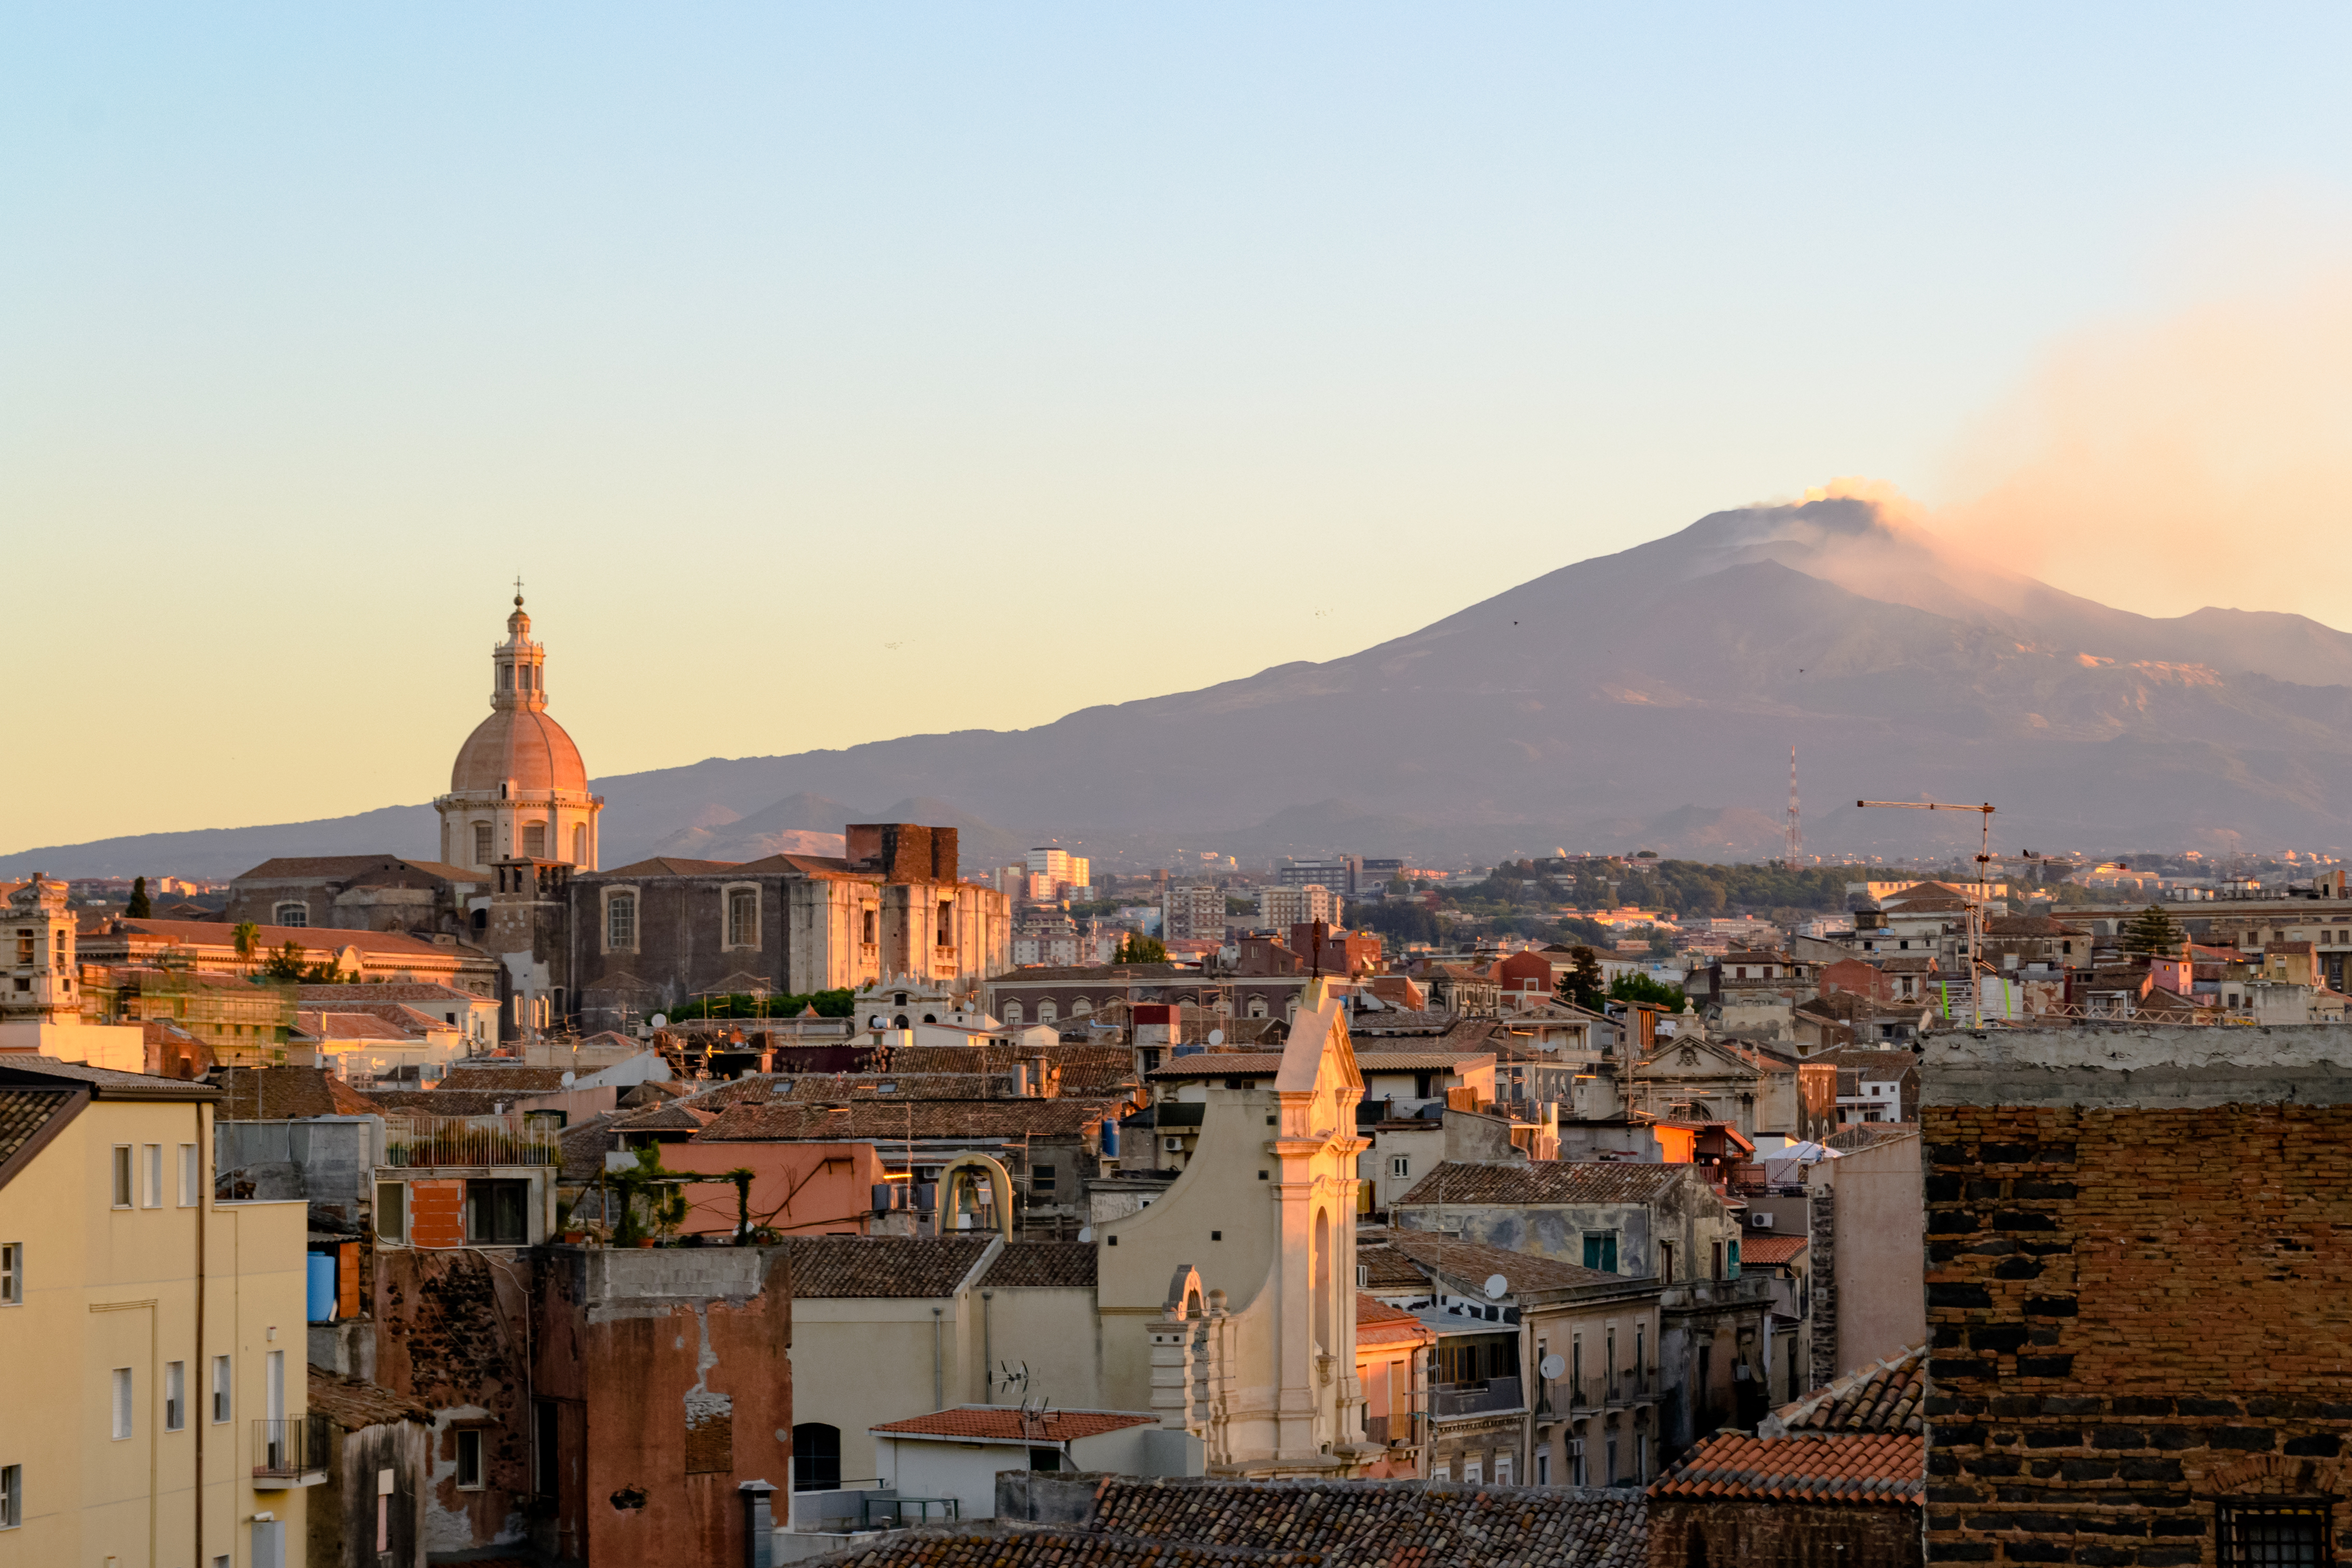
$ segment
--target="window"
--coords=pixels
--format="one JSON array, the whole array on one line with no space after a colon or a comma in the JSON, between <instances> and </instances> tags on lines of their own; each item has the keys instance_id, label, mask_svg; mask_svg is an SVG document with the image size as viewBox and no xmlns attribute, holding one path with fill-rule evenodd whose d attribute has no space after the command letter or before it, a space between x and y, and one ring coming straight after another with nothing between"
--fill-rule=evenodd
<instances>
[{"instance_id":1,"label":"window","mask_svg":"<svg viewBox=\"0 0 2352 1568\"><path fill-rule=\"evenodd\" d=\"M877 942L877 912L871 909L862 911L861 923L861 943L866 946L874 946Z\"/></svg>"},{"instance_id":2,"label":"window","mask_svg":"<svg viewBox=\"0 0 2352 1568\"><path fill-rule=\"evenodd\" d=\"M608 901L606 908L606 945L609 949L621 950L634 949L636 944L636 900L633 894L623 893L613 895Z\"/></svg>"},{"instance_id":3,"label":"window","mask_svg":"<svg viewBox=\"0 0 2352 1568\"><path fill-rule=\"evenodd\" d=\"M1608 1432L1606 1441L1604 1486L1615 1487L1618 1480L1618 1433L1612 1428Z\"/></svg>"},{"instance_id":4,"label":"window","mask_svg":"<svg viewBox=\"0 0 2352 1568\"><path fill-rule=\"evenodd\" d=\"M1727 1261L1727 1272L1726 1278L1735 1280L1740 1278L1740 1242L1735 1235L1728 1242Z\"/></svg>"},{"instance_id":5,"label":"window","mask_svg":"<svg viewBox=\"0 0 2352 1568\"><path fill-rule=\"evenodd\" d=\"M165 1407L164 1427L167 1431L179 1431L184 1429L186 1423L185 1398L185 1363L179 1361L166 1363L164 1382Z\"/></svg>"},{"instance_id":6,"label":"window","mask_svg":"<svg viewBox=\"0 0 2352 1568\"><path fill-rule=\"evenodd\" d=\"M1617 1236L1615 1232L1585 1232L1583 1238L1584 1257L1583 1267L1612 1274L1617 1270Z\"/></svg>"},{"instance_id":7,"label":"window","mask_svg":"<svg viewBox=\"0 0 2352 1568\"><path fill-rule=\"evenodd\" d=\"M1023 1004L1016 1001L1005 1003L1003 1011L1003 1021L1010 1026L1018 1026L1024 1023L1024 1018Z\"/></svg>"},{"instance_id":8,"label":"window","mask_svg":"<svg viewBox=\"0 0 2352 1568\"><path fill-rule=\"evenodd\" d=\"M161 1145L145 1145L143 1170L144 1179L141 1207L158 1209L163 1204L163 1149Z\"/></svg>"},{"instance_id":9,"label":"window","mask_svg":"<svg viewBox=\"0 0 2352 1568\"><path fill-rule=\"evenodd\" d=\"M1712 1268L1711 1278L1718 1281L1725 1278L1725 1249L1723 1242L1718 1240L1712 1244Z\"/></svg>"},{"instance_id":10,"label":"window","mask_svg":"<svg viewBox=\"0 0 2352 1568\"><path fill-rule=\"evenodd\" d=\"M1038 1021L1042 1024L1050 1024L1055 1022L1058 1017L1058 1010L1055 1003L1049 1000L1041 1002L1038 1007Z\"/></svg>"},{"instance_id":11,"label":"window","mask_svg":"<svg viewBox=\"0 0 2352 1568\"><path fill-rule=\"evenodd\" d=\"M584 823L573 827L572 863L584 866L587 860L588 831Z\"/></svg>"},{"instance_id":12,"label":"window","mask_svg":"<svg viewBox=\"0 0 2352 1568\"><path fill-rule=\"evenodd\" d=\"M1404 1179L1410 1176L1410 1156L1400 1155L1391 1157L1390 1170L1391 1177L1398 1179Z\"/></svg>"},{"instance_id":13,"label":"window","mask_svg":"<svg viewBox=\"0 0 2352 1568\"><path fill-rule=\"evenodd\" d=\"M1061 1467L1061 1457L1058 1449L1049 1448L1033 1448L1028 1450L1030 1470L1041 1472L1057 1472Z\"/></svg>"},{"instance_id":14,"label":"window","mask_svg":"<svg viewBox=\"0 0 2352 1568\"><path fill-rule=\"evenodd\" d=\"M129 1208L132 1202L132 1147L128 1145L119 1145L112 1148L112 1206L117 1208Z\"/></svg>"},{"instance_id":15,"label":"window","mask_svg":"<svg viewBox=\"0 0 2352 1568\"><path fill-rule=\"evenodd\" d=\"M546 858L546 826L542 821L524 825L524 855L529 858L542 860Z\"/></svg>"},{"instance_id":16,"label":"window","mask_svg":"<svg viewBox=\"0 0 2352 1568\"><path fill-rule=\"evenodd\" d=\"M520 1246L529 1244L527 1213L530 1183L524 1180L469 1180L467 1184L467 1239L470 1245Z\"/></svg>"},{"instance_id":17,"label":"window","mask_svg":"<svg viewBox=\"0 0 2352 1568\"><path fill-rule=\"evenodd\" d=\"M486 822L473 823L474 862L478 865L488 865L493 857L492 825Z\"/></svg>"},{"instance_id":18,"label":"window","mask_svg":"<svg viewBox=\"0 0 2352 1568\"><path fill-rule=\"evenodd\" d=\"M838 1428L823 1423L802 1423L792 1427L793 1490L803 1491L839 1490L841 1482L840 1459L840 1436Z\"/></svg>"},{"instance_id":19,"label":"window","mask_svg":"<svg viewBox=\"0 0 2352 1568\"><path fill-rule=\"evenodd\" d=\"M24 1304L24 1247L22 1243L0 1244L0 1306Z\"/></svg>"},{"instance_id":20,"label":"window","mask_svg":"<svg viewBox=\"0 0 2352 1568\"><path fill-rule=\"evenodd\" d=\"M216 1355L212 1362L211 1398L212 1404L211 1420L215 1424L225 1424L232 1418L231 1358L227 1355Z\"/></svg>"},{"instance_id":21,"label":"window","mask_svg":"<svg viewBox=\"0 0 2352 1568\"><path fill-rule=\"evenodd\" d=\"M1465 1484L1475 1484L1484 1479L1483 1458L1465 1458L1462 1467L1462 1479Z\"/></svg>"},{"instance_id":22,"label":"window","mask_svg":"<svg viewBox=\"0 0 2352 1568\"><path fill-rule=\"evenodd\" d=\"M406 1183L384 1182L375 1185L375 1232L381 1239L399 1243L405 1241Z\"/></svg>"},{"instance_id":23,"label":"window","mask_svg":"<svg viewBox=\"0 0 2352 1568\"><path fill-rule=\"evenodd\" d=\"M179 1145L179 1207L195 1207L200 1202L202 1175L198 1146L194 1144Z\"/></svg>"},{"instance_id":24,"label":"window","mask_svg":"<svg viewBox=\"0 0 2352 1568\"><path fill-rule=\"evenodd\" d=\"M1660 1247L1661 1264L1660 1276L1662 1283L1672 1283L1675 1280L1675 1245L1670 1242L1661 1242Z\"/></svg>"},{"instance_id":25,"label":"window","mask_svg":"<svg viewBox=\"0 0 2352 1568\"><path fill-rule=\"evenodd\" d=\"M739 888L728 891L726 906L727 945L730 946L755 946L759 944L758 890Z\"/></svg>"},{"instance_id":26,"label":"window","mask_svg":"<svg viewBox=\"0 0 2352 1568\"><path fill-rule=\"evenodd\" d=\"M1507 1454L1498 1454L1496 1458L1494 1467L1494 1479L1497 1486L1508 1486L1513 1483L1514 1456Z\"/></svg>"},{"instance_id":27,"label":"window","mask_svg":"<svg viewBox=\"0 0 2352 1568\"><path fill-rule=\"evenodd\" d=\"M22 1465L0 1466L0 1530L15 1529L21 1525L23 1519L22 1489Z\"/></svg>"},{"instance_id":28,"label":"window","mask_svg":"<svg viewBox=\"0 0 2352 1568\"><path fill-rule=\"evenodd\" d=\"M953 942L954 907L952 900L942 900L939 901L936 941L937 945L943 947L951 946Z\"/></svg>"},{"instance_id":29,"label":"window","mask_svg":"<svg viewBox=\"0 0 2352 1568\"><path fill-rule=\"evenodd\" d=\"M1043 1196L1053 1193L1056 1188L1057 1177L1055 1167L1049 1165L1033 1166L1031 1174L1031 1183L1033 1194Z\"/></svg>"},{"instance_id":30,"label":"window","mask_svg":"<svg viewBox=\"0 0 2352 1568\"><path fill-rule=\"evenodd\" d=\"M1646 1324L1637 1322L1634 1331L1633 1375L1634 1378L1637 1391L1646 1392L1645 1371L1646 1367L1645 1346L1645 1335ZM1792 1400L1798 1396L1791 1393L1790 1396Z\"/></svg>"},{"instance_id":31,"label":"window","mask_svg":"<svg viewBox=\"0 0 2352 1568\"><path fill-rule=\"evenodd\" d=\"M1535 1458L1537 1486L1549 1486L1550 1482L1550 1454L1549 1447L1538 1448Z\"/></svg>"},{"instance_id":32,"label":"window","mask_svg":"<svg viewBox=\"0 0 2352 1568\"><path fill-rule=\"evenodd\" d=\"M534 1407L534 1437L532 1456L534 1470L534 1492L541 1497L552 1499L559 1495L561 1469L558 1458L560 1407L554 1400L538 1400Z\"/></svg>"},{"instance_id":33,"label":"window","mask_svg":"<svg viewBox=\"0 0 2352 1568\"><path fill-rule=\"evenodd\" d=\"M456 1431L457 1486L459 1490L481 1490L485 1487L483 1456L483 1432L478 1428L460 1428Z\"/></svg>"},{"instance_id":34,"label":"window","mask_svg":"<svg viewBox=\"0 0 2352 1568\"><path fill-rule=\"evenodd\" d=\"M1451 1478L1451 1470L1449 1465L1439 1465L1433 1468L1432 1474L1432 1479L1440 1482L1449 1481Z\"/></svg>"},{"instance_id":35,"label":"window","mask_svg":"<svg viewBox=\"0 0 2352 1568\"><path fill-rule=\"evenodd\" d=\"M2219 1536L2216 1562L2224 1568L2303 1568L2329 1563L2326 1534L2331 1504L2326 1500L2291 1500L2264 1498L2255 1504L2221 1503L2216 1519Z\"/></svg>"},{"instance_id":36,"label":"window","mask_svg":"<svg viewBox=\"0 0 2352 1568\"><path fill-rule=\"evenodd\" d=\"M111 1437L116 1440L129 1439L132 1434L133 1405L132 1369L126 1367L113 1369L111 1375Z\"/></svg>"}]
</instances>

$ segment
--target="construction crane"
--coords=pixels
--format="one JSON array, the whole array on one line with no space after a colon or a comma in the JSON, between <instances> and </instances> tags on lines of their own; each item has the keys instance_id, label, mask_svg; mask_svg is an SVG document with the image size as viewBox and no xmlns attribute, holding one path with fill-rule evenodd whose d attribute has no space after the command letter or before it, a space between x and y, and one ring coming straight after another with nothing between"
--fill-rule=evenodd
<instances>
[{"instance_id":1,"label":"construction crane","mask_svg":"<svg viewBox=\"0 0 2352 1568\"><path fill-rule=\"evenodd\" d=\"M1985 873L1993 858L1990 849L1990 824L1996 809L1991 803L1972 804L1857 800L1857 809L1896 809L1976 812L1981 814L1980 852L1975 857L1977 868L1977 898L1969 906L1968 921L1969 956L1968 968L1971 1028L1982 1028L1981 987L1979 979L1981 927L1985 900L1990 896Z\"/></svg>"}]
</instances>

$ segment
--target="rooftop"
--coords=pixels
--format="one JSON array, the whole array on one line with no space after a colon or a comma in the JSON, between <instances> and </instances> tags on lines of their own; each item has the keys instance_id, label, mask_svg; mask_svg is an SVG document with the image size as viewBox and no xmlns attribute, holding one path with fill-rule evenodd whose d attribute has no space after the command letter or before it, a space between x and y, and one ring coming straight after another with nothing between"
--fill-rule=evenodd
<instances>
[{"instance_id":1,"label":"rooftop","mask_svg":"<svg viewBox=\"0 0 2352 1568\"><path fill-rule=\"evenodd\" d=\"M1887 1433L1844 1433L1761 1438L1727 1432L1706 1438L1652 1486L1653 1496L1873 1504L1916 1505L1924 1499L1925 1437Z\"/></svg>"},{"instance_id":2,"label":"rooftop","mask_svg":"<svg viewBox=\"0 0 2352 1568\"><path fill-rule=\"evenodd\" d=\"M875 1435L906 1435L958 1439L994 1440L1008 1443L1067 1441L1134 1427L1157 1425L1160 1417L1149 1413L1087 1410L1049 1410L1038 1416L1013 1406L967 1406L870 1427Z\"/></svg>"},{"instance_id":3,"label":"rooftop","mask_svg":"<svg viewBox=\"0 0 2352 1568\"><path fill-rule=\"evenodd\" d=\"M1857 1370L1774 1412L1761 1430L1776 1435L1781 1432L1846 1433L1870 1432L1919 1435L1924 1431L1921 1410L1926 1393L1927 1349L1923 1345Z\"/></svg>"},{"instance_id":4,"label":"rooftop","mask_svg":"<svg viewBox=\"0 0 2352 1568\"><path fill-rule=\"evenodd\" d=\"M794 1238L790 1243L793 1294L799 1298L940 1298L951 1296L984 1254L992 1238L982 1236L931 1238L882 1238L828 1236Z\"/></svg>"},{"instance_id":5,"label":"rooftop","mask_svg":"<svg viewBox=\"0 0 2352 1568\"><path fill-rule=\"evenodd\" d=\"M1444 1275L1458 1289L1475 1288L1498 1273L1507 1281L1509 1293L1518 1296L1554 1291L1635 1288L1649 1281L1452 1237L1408 1229L1358 1228L1358 1257L1360 1264L1366 1251L1377 1247L1390 1247L1426 1270Z\"/></svg>"},{"instance_id":6,"label":"rooftop","mask_svg":"<svg viewBox=\"0 0 2352 1568\"><path fill-rule=\"evenodd\" d=\"M1534 1162L1518 1166L1448 1161L1438 1166L1396 1204L1404 1207L1473 1203L1537 1205L1591 1203L1638 1203L1652 1199L1695 1170L1694 1166L1628 1162Z\"/></svg>"}]
</instances>

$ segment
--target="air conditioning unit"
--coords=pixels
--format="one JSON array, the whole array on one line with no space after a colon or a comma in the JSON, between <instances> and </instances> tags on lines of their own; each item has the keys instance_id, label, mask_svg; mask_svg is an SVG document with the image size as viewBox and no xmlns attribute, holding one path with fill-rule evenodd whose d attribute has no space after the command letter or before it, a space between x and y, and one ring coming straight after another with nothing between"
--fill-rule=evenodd
<instances>
[{"instance_id":1,"label":"air conditioning unit","mask_svg":"<svg viewBox=\"0 0 2352 1568\"><path fill-rule=\"evenodd\" d=\"M1775 1218L1772 1214L1765 1212L1755 1212L1750 1214L1750 1224L1752 1228L1762 1229L1773 1229Z\"/></svg>"}]
</instances>

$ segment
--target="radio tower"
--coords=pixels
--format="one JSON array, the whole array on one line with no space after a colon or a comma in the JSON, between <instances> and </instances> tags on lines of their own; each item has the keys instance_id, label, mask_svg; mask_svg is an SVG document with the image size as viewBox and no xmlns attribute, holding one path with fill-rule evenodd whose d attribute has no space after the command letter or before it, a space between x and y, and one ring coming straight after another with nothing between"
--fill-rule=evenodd
<instances>
[{"instance_id":1,"label":"radio tower","mask_svg":"<svg viewBox=\"0 0 2352 1568\"><path fill-rule=\"evenodd\" d=\"M1803 848L1798 787L1796 749L1792 745L1790 754L1790 777L1786 833L1785 864L1792 871L1802 861Z\"/></svg>"}]
</instances>

